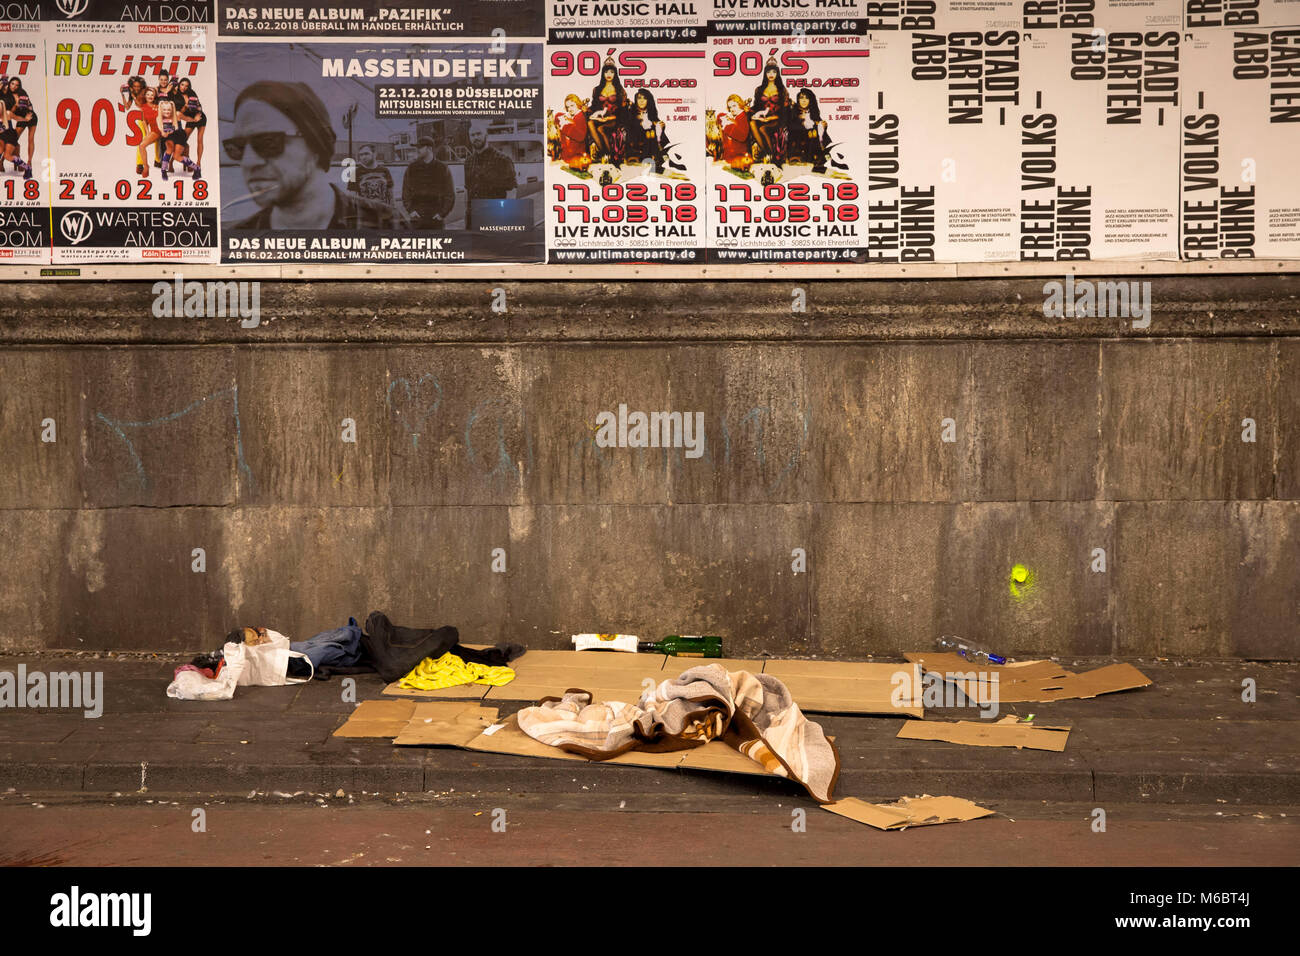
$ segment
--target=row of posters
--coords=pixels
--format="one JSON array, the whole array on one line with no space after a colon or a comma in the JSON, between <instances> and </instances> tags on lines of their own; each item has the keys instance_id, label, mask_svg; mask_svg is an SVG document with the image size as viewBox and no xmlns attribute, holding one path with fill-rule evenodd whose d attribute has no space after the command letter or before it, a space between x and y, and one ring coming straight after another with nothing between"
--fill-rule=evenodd
<instances>
[{"instance_id":1,"label":"row of posters","mask_svg":"<svg viewBox=\"0 0 1300 956\"><path fill-rule=\"evenodd\" d=\"M1300 26L1300 0L727 0L640 2L482 0L435 8L365 4L287 8L165 0L36 0L0 8L0 112L0 262L18 264L183 263L879 263L1300 257L1300 183L1284 166L1300 147Z\"/></svg>"}]
</instances>

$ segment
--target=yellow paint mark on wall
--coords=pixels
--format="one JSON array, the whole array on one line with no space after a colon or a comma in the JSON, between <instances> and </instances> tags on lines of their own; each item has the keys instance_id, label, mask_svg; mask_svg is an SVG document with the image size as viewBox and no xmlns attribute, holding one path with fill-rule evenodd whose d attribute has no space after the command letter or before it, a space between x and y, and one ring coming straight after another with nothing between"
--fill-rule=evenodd
<instances>
[{"instance_id":1,"label":"yellow paint mark on wall","mask_svg":"<svg viewBox=\"0 0 1300 956\"><path fill-rule=\"evenodd\" d=\"M1027 595L1028 591L1034 587L1036 575L1023 564L1017 563L1012 568L1009 580L1009 588L1011 596L1016 599L1022 599Z\"/></svg>"}]
</instances>

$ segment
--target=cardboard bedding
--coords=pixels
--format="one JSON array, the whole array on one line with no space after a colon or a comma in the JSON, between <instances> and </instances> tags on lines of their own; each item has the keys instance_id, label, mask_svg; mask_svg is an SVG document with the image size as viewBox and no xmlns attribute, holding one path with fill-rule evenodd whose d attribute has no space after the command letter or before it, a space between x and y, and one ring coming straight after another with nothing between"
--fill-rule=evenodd
<instances>
[{"instance_id":1,"label":"cardboard bedding","mask_svg":"<svg viewBox=\"0 0 1300 956\"><path fill-rule=\"evenodd\" d=\"M587 758L538 742L520 729L514 716L498 721L496 709L469 701L424 701L395 700L362 702L335 735L340 737L391 736L395 745L420 746L450 746L479 752L591 763ZM823 809L859 823L890 831L925 825L959 822L990 816L993 812L961 798L923 796L887 804L872 804L851 796L821 805ZM633 750L600 762L626 766L763 775L769 773L759 764L716 738L693 749L658 753Z\"/></svg>"},{"instance_id":2,"label":"cardboard bedding","mask_svg":"<svg viewBox=\"0 0 1300 956\"><path fill-rule=\"evenodd\" d=\"M999 703L1049 702L1066 699L1082 699L1151 685L1152 681L1128 663L1118 663L1078 673L1046 660L1015 662L1004 665L974 665L955 654L909 652L906 663L847 662L770 659L709 659L730 671L742 670L779 677L805 713L874 714L916 717L924 716L922 673L936 674L976 701L989 699L989 683L996 676ZM401 688L398 681L385 687L384 694L415 699L451 699L532 702L573 689L589 690L595 700L635 701L650 683L656 683L699 663L701 659L609 652L531 651L512 663L517 678L503 686L466 685L429 692Z\"/></svg>"},{"instance_id":3,"label":"cardboard bedding","mask_svg":"<svg viewBox=\"0 0 1300 956\"><path fill-rule=\"evenodd\" d=\"M391 737L398 746L452 746L480 752L574 761L590 763L588 758L541 743L522 731L515 716L499 719L497 709L472 702L444 701L430 702L398 701L364 701L333 735L340 737ZM697 748L659 753L634 750L600 762L619 765L674 769L693 769L763 775L767 772L759 765L719 740L713 740Z\"/></svg>"},{"instance_id":4,"label":"cardboard bedding","mask_svg":"<svg viewBox=\"0 0 1300 956\"><path fill-rule=\"evenodd\" d=\"M1153 682L1129 663L1119 663L1105 666L1081 673L1075 673L1054 662L1043 660L1012 662L1005 665L973 664L956 654L911 652L904 655L908 660L917 664L928 674L933 673L954 684L969 697L983 699L989 695L986 686L995 679L998 685L997 700L1001 703L1051 702L1066 699L1086 699L1100 695L1148 686Z\"/></svg>"},{"instance_id":5,"label":"cardboard bedding","mask_svg":"<svg viewBox=\"0 0 1300 956\"><path fill-rule=\"evenodd\" d=\"M1064 752L1070 727L1034 723L1009 715L996 722L982 720L968 721L950 721L928 720L904 722L897 735L897 739L930 740L972 746L1011 747Z\"/></svg>"},{"instance_id":6,"label":"cardboard bedding","mask_svg":"<svg viewBox=\"0 0 1300 956\"><path fill-rule=\"evenodd\" d=\"M500 701L535 701L573 689L589 690L595 700L635 702L648 685L660 682L700 663L719 663L727 670L773 675L782 681L805 713L875 714L921 717L921 670L916 663L849 663L820 661L671 658L666 656L611 652L531 651L510 664L517 674L513 682L499 687L469 685L429 692L403 689L397 681L384 689L384 695L422 699L474 699L489 703Z\"/></svg>"},{"instance_id":7,"label":"cardboard bedding","mask_svg":"<svg viewBox=\"0 0 1300 956\"><path fill-rule=\"evenodd\" d=\"M1126 662L1076 674L1051 661L1014 662L1004 665L975 665L956 655L918 652L906 654L909 663L861 663L785 660L692 659L661 656L565 651L532 651L512 663L517 675L513 682L497 687L470 685L429 692L401 689L396 682L383 691L392 699L363 702L334 734L341 737L389 737L396 746L451 746L479 752L586 762L590 758L539 742L521 729L515 716L499 720L498 702L557 698L572 690L590 691L593 701L635 703L645 691L699 663L721 664L725 670L769 675L782 681L800 710L811 713L877 714L923 718L921 674L934 674L976 700L989 700L994 682L999 703L1038 702L1089 697L1146 686L1153 682ZM1070 728L1032 723L1008 716L999 721L905 721L897 736L903 739L941 741L956 744L1064 751ZM926 795L875 805L852 797L821 804L823 810L886 831L978 819L994 813L959 797ZM661 752L630 750L603 761L628 766L765 775L768 769L717 738L692 749Z\"/></svg>"}]
</instances>

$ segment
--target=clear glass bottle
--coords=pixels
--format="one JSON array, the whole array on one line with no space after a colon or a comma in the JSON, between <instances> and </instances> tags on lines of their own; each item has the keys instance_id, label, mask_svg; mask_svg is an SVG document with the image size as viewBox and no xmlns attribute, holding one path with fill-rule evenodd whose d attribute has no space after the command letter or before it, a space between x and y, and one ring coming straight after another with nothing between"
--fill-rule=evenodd
<instances>
[{"instance_id":1,"label":"clear glass bottle","mask_svg":"<svg viewBox=\"0 0 1300 956\"><path fill-rule=\"evenodd\" d=\"M960 638L954 635L944 635L937 640L936 645L940 651L955 653L974 663L990 663L996 665L1006 664L1007 658L992 653L982 646Z\"/></svg>"}]
</instances>

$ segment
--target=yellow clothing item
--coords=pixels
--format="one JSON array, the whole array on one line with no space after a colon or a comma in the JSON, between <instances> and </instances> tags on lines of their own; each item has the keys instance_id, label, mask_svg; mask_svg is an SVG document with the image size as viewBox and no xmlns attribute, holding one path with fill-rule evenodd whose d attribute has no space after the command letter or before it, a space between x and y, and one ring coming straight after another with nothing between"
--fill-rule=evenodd
<instances>
[{"instance_id":1,"label":"yellow clothing item","mask_svg":"<svg viewBox=\"0 0 1300 956\"><path fill-rule=\"evenodd\" d=\"M438 659L425 658L408 674L400 680L400 687L421 690L437 690L471 683L498 686L505 685L514 679L515 673L511 668L504 666L491 666L466 662L456 655L448 652Z\"/></svg>"}]
</instances>

